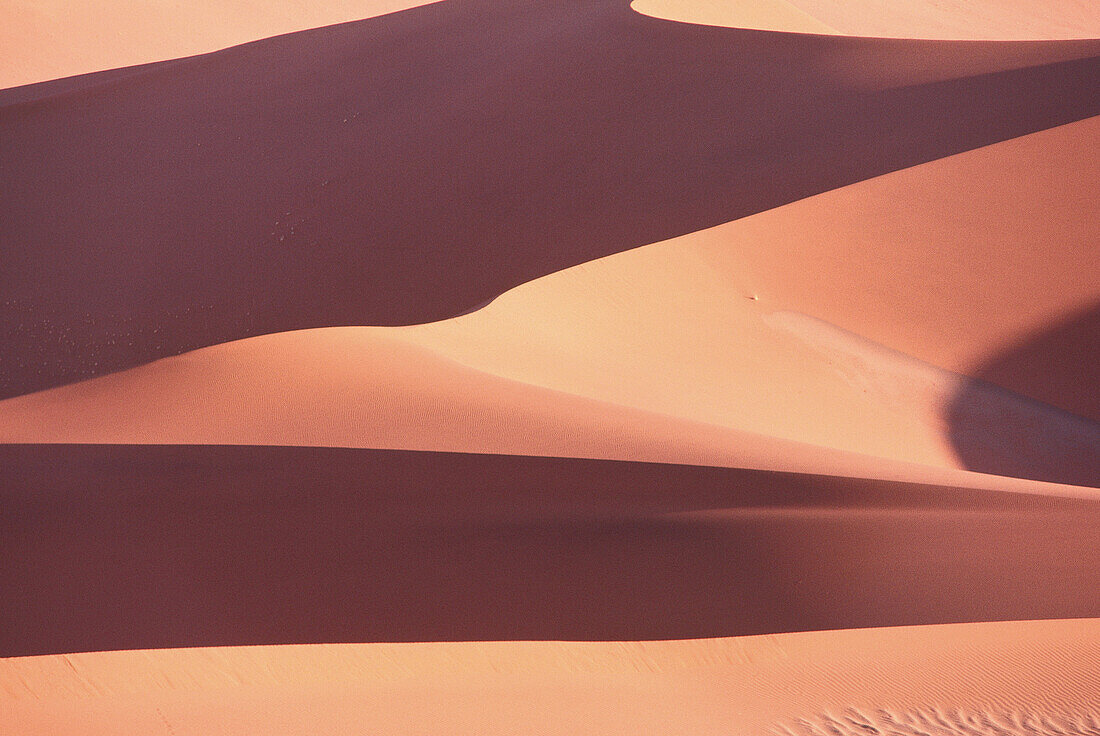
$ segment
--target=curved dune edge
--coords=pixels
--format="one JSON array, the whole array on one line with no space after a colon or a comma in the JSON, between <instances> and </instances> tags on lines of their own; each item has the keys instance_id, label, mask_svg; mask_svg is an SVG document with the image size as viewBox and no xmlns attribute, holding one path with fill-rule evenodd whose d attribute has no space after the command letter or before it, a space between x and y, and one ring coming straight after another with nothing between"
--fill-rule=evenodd
<instances>
[{"instance_id":1,"label":"curved dune edge","mask_svg":"<svg viewBox=\"0 0 1100 736\"><path fill-rule=\"evenodd\" d=\"M925 465L839 450L578 396L471 369L430 350L399 339L390 328L323 328L247 339L200 350L97 379L0 402L0 443L271 445L392 449L589 458L747 468L925 483L979 489L1096 499L1096 491L1071 485L985 475L947 466Z\"/></svg>"},{"instance_id":2,"label":"curved dune edge","mask_svg":"<svg viewBox=\"0 0 1100 736\"><path fill-rule=\"evenodd\" d=\"M1081 619L925 626L801 633L717 639L643 642L520 642L314 645L152 650L44 656L0 660L0 722L24 735L55 733L142 733L203 734L222 731L274 734L376 730L387 733L641 733L746 734L802 733L801 721L849 723L851 733L866 733L856 723L901 723L919 713L948 723L971 717L981 733L1005 733L980 726L983 716L1007 727L1008 733L1053 734L1074 733L1047 727L1069 721L1095 728L1100 721L1100 619ZM948 728L934 733L976 733ZM1031 721L1033 730L1011 726Z\"/></svg>"},{"instance_id":3,"label":"curved dune edge","mask_svg":"<svg viewBox=\"0 0 1100 736\"><path fill-rule=\"evenodd\" d=\"M787 386L805 412L821 397L805 397L802 354L796 363L763 353L768 313L800 313L959 376L975 376L989 358L1100 302L1100 289L1092 276L1100 270L1100 253L1081 244L1100 241L1100 222L1092 214L1091 193L1100 189L1100 116L906 169L815 196L733 222L599 260L540 279L506 293L476 313L403 331L407 339L438 349L466 365L541 385L675 414L672 404L692 405L699 418L723 424L721 394L689 395L700 384L762 387L761 369L795 368L770 388ZM1100 420L1092 365L1060 364L1056 354L1039 371L998 376L1001 387L1089 419ZM796 340L810 352L826 350L815 335ZM659 360L690 367L682 376L653 364ZM783 397L768 393L763 410L774 415ZM904 406L913 391L881 388ZM834 376L843 369L832 356L826 359ZM708 363L723 371L722 377L703 373ZM784 429L773 425L766 432L783 436ZM607 373L597 385L597 364ZM879 381L863 376L872 391Z\"/></svg>"},{"instance_id":4,"label":"curved dune edge","mask_svg":"<svg viewBox=\"0 0 1100 736\"><path fill-rule=\"evenodd\" d=\"M0 89L35 83L70 76L202 54L267 37L400 11L439 0L337 0L321 3L296 0L257 3L246 0L222 0L179 3L171 0L99 0L74 4L65 0L5 0L0 10Z\"/></svg>"},{"instance_id":5,"label":"curved dune edge","mask_svg":"<svg viewBox=\"0 0 1100 736\"><path fill-rule=\"evenodd\" d=\"M892 0L884 3L871 0L692 0L632 0L631 7L640 13L663 19L707 25L787 32L870 37L936 40L1057 40L1100 38L1100 9L1088 0Z\"/></svg>"},{"instance_id":6,"label":"curved dune edge","mask_svg":"<svg viewBox=\"0 0 1100 736\"><path fill-rule=\"evenodd\" d=\"M1099 117L859 183L723 226L591 262L527 283L468 316L410 328L333 328L272 335L215 346L113 375L0 402L0 441L19 442L272 444L394 448L654 460L863 475L887 472L875 461L805 449L805 445L944 470L967 468L962 455L993 455L990 473L1005 456L1028 456L1036 478L1095 486L1090 459L1100 452L1100 432L1094 423L1056 409L1055 404L1087 416L1089 366L1050 364L1066 374L1036 386L1030 373L1006 386L1047 401L1047 406L970 379L981 359L1100 296L1090 278L1096 256L1077 244L1100 238L1081 198L1100 186L1087 143L1100 132ZM959 447L959 424L973 446ZM938 474L932 482L970 484ZM911 467L899 477L918 479Z\"/></svg>"}]
</instances>

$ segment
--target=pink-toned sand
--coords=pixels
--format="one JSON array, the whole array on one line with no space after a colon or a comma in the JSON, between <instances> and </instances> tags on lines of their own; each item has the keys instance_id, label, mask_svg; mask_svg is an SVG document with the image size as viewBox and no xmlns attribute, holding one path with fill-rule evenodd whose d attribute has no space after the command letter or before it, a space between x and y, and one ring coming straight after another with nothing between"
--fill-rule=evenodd
<instances>
[{"instance_id":1,"label":"pink-toned sand","mask_svg":"<svg viewBox=\"0 0 1100 736\"><path fill-rule=\"evenodd\" d=\"M118 652L11 660L0 672L0 688L10 720L26 736L53 734L263 734L380 732L390 734L699 734L758 736L781 734L903 734L1037 736L1094 733L1100 723L1100 619L917 627L664 642L529 642L258 647Z\"/></svg>"},{"instance_id":2,"label":"pink-toned sand","mask_svg":"<svg viewBox=\"0 0 1100 736\"><path fill-rule=\"evenodd\" d=\"M0 90L0 108L0 133L17 144L0 156L5 238L0 244L0 393L0 612L0 733L30 734L557 733L987 736L1100 734L1100 343L1099 99L1092 88L1099 56L1100 38L1100 10L1088 0L730 0L535 2L349 0L333 3L0 0ZM270 39L277 34L377 16L374 21Z\"/></svg>"},{"instance_id":3,"label":"pink-toned sand","mask_svg":"<svg viewBox=\"0 0 1100 736\"><path fill-rule=\"evenodd\" d=\"M279 0L275 3L252 0L91 0L77 3L66 0L0 0L0 89L71 76L201 54L279 34L381 15L424 4L431 0L328 0L322 3L305 0Z\"/></svg>"},{"instance_id":4,"label":"pink-toned sand","mask_svg":"<svg viewBox=\"0 0 1100 736\"><path fill-rule=\"evenodd\" d=\"M680 0L633 0L632 7L639 12L679 21L714 25L790 32L878 37L971 40L1038 40L1100 37L1100 9L1090 0L888 0Z\"/></svg>"},{"instance_id":5,"label":"pink-toned sand","mask_svg":"<svg viewBox=\"0 0 1100 736\"><path fill-rule=\"evenodd\" d=\"M10 442L220 443L403 448L693 462L806 470L808 464L790 442L944 469L971 469L1093 486L1100 434L1091 422L1100 416L1080 352L1091 349L1086 335L1074 335L1021 367L996 363L997 356L1100 302L1100 254L1079 244L1100 240L1098 220L1083 216L1090 192L1100 189L1100 118L1093 118L865 181L712 229L606 258L530 282L467 316L410 328L342 328L278 334L208 348L102 378L0 402L0 439Z\"/></svg>"}]
</instances>

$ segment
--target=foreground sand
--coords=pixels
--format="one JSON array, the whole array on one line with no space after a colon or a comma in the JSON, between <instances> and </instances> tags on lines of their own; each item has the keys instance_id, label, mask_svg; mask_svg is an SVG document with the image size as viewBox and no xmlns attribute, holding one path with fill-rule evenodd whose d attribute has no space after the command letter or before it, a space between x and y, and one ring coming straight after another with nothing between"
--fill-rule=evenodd
<instances>
[{"instance_id":1,"label":"foreground sand","mask_svg":"<svg viewBox=\"0 0 1100 736\"><path fill-rule=\"evenodd\" d=\"M568 734L821 735L973 736L1083 736L1100 732L1100 619L1068 621L1039 621L804 633L730 639L653 642L550 642L338 645L141 651L38 657L0 662L0 687L9 724L26 736L63 733L208 735L224 733L281 734L304 733L471 734Z\"/></svg>"}]
</instances>

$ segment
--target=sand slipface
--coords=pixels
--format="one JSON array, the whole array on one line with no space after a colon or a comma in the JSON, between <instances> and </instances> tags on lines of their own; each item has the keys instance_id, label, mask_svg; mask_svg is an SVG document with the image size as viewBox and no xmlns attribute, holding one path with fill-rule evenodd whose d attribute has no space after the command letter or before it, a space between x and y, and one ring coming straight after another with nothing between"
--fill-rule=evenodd
<instances>
[{"instance_id":1,"label":"sand slipface","mask_svg":"<svg viewBox=\"0 0 1100 736\"><path fill-rule=\"evenodd\" d=\"M332 3L0 0L0 512L0 733L30 734L558 733L813 736L1095 736L1100 733L1100 275L1100 89L1100 6L1086 0L341 0Z\"/></svg>"},{"instance_id":2,"label":"sand slipface","mask_svg":"<svg viewBox=\"0 0 1100 736\"><path fill-rule=\"evenodd\" d=\"M953 43L779 34L669 22L641 15L616 0L535 2L524 0L504 13L490 0L433 3L355 22L273 37L211 54L0 91L0 171L4 171L0 265L5 281L0 304L0 397L19 395L241 338L310 327L418 324L463 314L524 283L591 260L712 227L884 174L1099 114L1100 41ZM531 27L554 29L552 43Z\"/></svg>"},{"instance_id":3,"label":"sand slipface","mask_svg":"<svg viewBox=\"0 0 1100 736\"><path fill-rule=\"evenodd\" d=\"M639 459L805 470L834 452L796 450L790 442L945 470L969 470L1080 485L1100 485L1100 439L1090 347L1090 305L1100 302L1098 254L1079 244L1100 239L1081 194L1100 189L1094 141L1100 138L1100 118L1092 118L879 177L711 229L591 262L526 284L466 316L410 328L338 328L277 334L204 349L118 374L0 403L0 440L25 442L208 443L374 447ZM1047 326L1082 313L1082 324L1048 341ZM855 474L884 472L867 460ZM909 479L929 477L910 467Z\"/></svg>"}]
</instances>

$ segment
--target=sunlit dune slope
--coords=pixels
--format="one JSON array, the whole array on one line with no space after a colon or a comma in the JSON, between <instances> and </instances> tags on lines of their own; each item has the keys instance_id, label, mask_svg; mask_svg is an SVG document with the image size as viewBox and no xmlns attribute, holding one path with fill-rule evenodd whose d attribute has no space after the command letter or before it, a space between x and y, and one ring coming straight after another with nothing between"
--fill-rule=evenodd
<instances>
[{"instance_id":1,"label":"sunlit dune slope","mask_svg":"<svg viewBox=\"0 0 1100 736\"><path fill-rule=\"evenodd\" d=\"M1094 192L1100 190L1100 117L882 176L738 221L572 269L515 289L475 314L406 330L403 336L482 370L563 391L751 431L872 454L1015 475L1066 464L1077 467L1076 482L1100 482L1100 411L1094 386L1100 383L1100 283L1099 221L1093 216Z\"/></svg>"},{"instance_id":2,"label":"sunlit dune slope","mask_svg":"<svg viewBox=\"0 0 1100 736\"><path fill-rule=\"evenodd\" d=\"M856 36L935 39L1040 40L1100 37L1100 8L1090 0L709 0L633 0L632 7L639 12L678 21L724 26L804 33L832 33Z\"/></svg>"},{"instance_id":3,"label":"sunlit dune slope","mask_svg":"<svg viewBox=\"0 0 1100 736\"><path fill-rule=\"evenodd\" d=\"M605 457L806 469L815 461L790 441L943 468L961 468L1087 485L1099 485L1100 433L1093 404L1097 364L1079 357L1096 347L1093 332L1082 329L1048 345L1040 336L1100 299L1096 250L1080 246L1100 238L1087 198L1100 187L1094 142L1100 135L1099 117L870 180L723 226L589 263L530 282L467 316L410 328L345 328L279 334L205 349L130 371L0 403L0 440L21 442L222 443L383 447ZM1044 349L1018 365L986 370L983 364L1036 338Z\"/></svg>"},{"instance_id":4,"label":"sunlit dune slope","mask_svg":"<svg viewBox=\"0 0 1100 736\"><path fill-rule=\"evenodd\" d=\"M81 74L199 54L279 34L376 16L419 5L432 0L328 0L319 3L306 0L97 0L0 0L0 89Z\"/></svg>"},{"instance_id":5,"label":"sunlit dune slope","mask_svg":"<svg viewBox=\"0 0 1100 736\"><path fill-rule=\"evenodd\" d=\"M1100 719L1095 694L1100 688L1100 624L1095 620L1042 621L805 633L750 638L634 643L524 642L198 649L81 654L0 662L0 697L9 723L27 736L63 733L141 735L169 730L178 736L204 736L232 724L240 732L277 736L316 731L335 733L375 730L391 734L623 734L678 733L755 736L812 733L850 735L883 732L898 734L1053 736L1096 732Z\"/></svg>"},{"instance_id":6,"label":"sunlit dune slope","mask_svg":"<svg viewBox=\"0 0 1100 736\"><path fill-rule=\"evenodd\" d=\"M270 332L325 326L414 324L463 314L521 283L600 257L697 231L877 175L1100 113L1100 42L948 43L766 33L670 22L638 14L618 0L523 0L505 5L487 0L449 0L364 20L272 38L202 56L0 92L0 221L0 396L12 396L136 365L191 349Z\"/></svg>"},{"instance_id":7,"label":"sunlit dune slope","mask_svg":"<svg viewBox=\"0 0 1100 736\"><path fill-rule=\"evenodd\" d=\"M0 538L11 553L0 556L0 584L12 594L0 610L0 654L10 656L121 649L224 645L394 641L615 640L671 639L895 625L1099 616L1100 604L1100 503L1095 496L1076 498L770 471L583 459L359 449L239 446L1 445Z\"/></svg>"}]
</instances>

